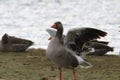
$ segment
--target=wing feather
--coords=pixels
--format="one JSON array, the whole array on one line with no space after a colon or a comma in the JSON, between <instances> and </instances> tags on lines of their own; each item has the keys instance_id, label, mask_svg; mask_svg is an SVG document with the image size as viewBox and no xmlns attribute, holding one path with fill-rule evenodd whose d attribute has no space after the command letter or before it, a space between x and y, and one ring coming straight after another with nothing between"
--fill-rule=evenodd
<instances>
[{"instance_id":1,"label":"wing feather","mask_svg":"<svg viewBox=\"0 0 120 80\"><path fill-rule=\"evenodd\" d=\"M107 34L107 33L101 30L93 28L77 28L69 30L64 40L66 41L64 41L66 45L67 45L72 42L74 42L76 44L76 48L79 50L83 49L82 48L82 45L86 42L92 40L102 37L106 36Z\"/></svg>"}]
</instances>

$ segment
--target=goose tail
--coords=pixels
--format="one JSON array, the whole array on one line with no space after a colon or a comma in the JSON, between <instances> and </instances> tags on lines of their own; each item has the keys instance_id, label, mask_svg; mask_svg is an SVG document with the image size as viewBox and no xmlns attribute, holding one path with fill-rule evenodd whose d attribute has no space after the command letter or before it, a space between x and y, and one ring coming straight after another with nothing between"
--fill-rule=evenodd
<instances>
[{"instance_id":1,"label":"goose tail","mask_svg":"<svg viewBox=\"0 0 120 80\"><path fill-rule=\"evenodd\" d=\"M80 57L81 56L76 56L77 59L81 68L91 68L93 65Z\"/></svg>"}]
</instances>

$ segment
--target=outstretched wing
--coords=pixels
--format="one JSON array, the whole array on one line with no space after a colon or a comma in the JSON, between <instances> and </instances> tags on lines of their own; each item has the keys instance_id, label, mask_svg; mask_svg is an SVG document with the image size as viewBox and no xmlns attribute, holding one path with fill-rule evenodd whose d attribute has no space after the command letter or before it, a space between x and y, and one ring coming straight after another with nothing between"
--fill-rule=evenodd
<instances>
[{"instance_id":1,"label":"outstretched wing","mask_svg":"<svg viewBox=\"0 0 120 80\"><path fill-rule=\"evenodd\" d=\"M46 30L50 35L51 37L55 37L57 30L53 28L47 28Z\"/></svg>"},{"instance_id":2,"label":"outstretched wing","mask_svg":"<svg viewBox=\"0 0 120 80\"><path fill-rule=\"evenodd\" d=\"M102 37L106 36L107 34L107 33L101 30L100 30L93 28L76 28L69 30L64 40L65 40L64 43L65 41L65 45L69 45L71 42L74 43L75 43L76 47L77 50L81 50L82 49L82 45L86 42L90 40L96 39Z\"/></svg>"}]
</instances>

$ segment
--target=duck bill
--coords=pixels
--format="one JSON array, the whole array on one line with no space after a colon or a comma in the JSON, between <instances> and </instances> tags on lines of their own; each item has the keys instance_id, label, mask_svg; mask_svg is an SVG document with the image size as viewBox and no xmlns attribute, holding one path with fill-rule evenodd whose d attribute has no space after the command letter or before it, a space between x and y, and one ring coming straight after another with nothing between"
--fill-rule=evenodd
<instances>
[{"instance_id":1,"label":"duck bill","mask_svg":"<svg viewBox=\"0 0 120 80\"><path fill-rule=\"evenodd\" d=\"M48 39L49 40L53 39L52 38L51 35Z\"/></svg>"},{"instance_id":2,"label":"duck bill","mask_svg":"<svg viewBox=\"0 0 120 80\"><path fill-rule=\"evenodd\" d=\"M56 24L54 24L50 27L56 29Z\"/></svg>"}]
</instances>

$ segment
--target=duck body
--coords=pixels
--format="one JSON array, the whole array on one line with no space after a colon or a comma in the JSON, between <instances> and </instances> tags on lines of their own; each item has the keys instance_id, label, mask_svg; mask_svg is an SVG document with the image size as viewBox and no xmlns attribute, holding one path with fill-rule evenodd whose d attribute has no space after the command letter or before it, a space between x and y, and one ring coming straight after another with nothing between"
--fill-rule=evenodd
<instances>
[{"instance_id":1,"label":"duck body","mask_svg":"<svg viewBox=\"0 0 120 80\"><path fill-rule=\"evenodd\" d=\"M71 68L77 67L80 63L84 62L84 60L78 56L77 57L76 53L65 46L63 45L65 44L60 44L58 39L57 38L53 38L50 43L49 42L48 48L46 52L47 57L50 59L56 64L60 67ZM79 59L81 62L78 61L78 57Z\"/></svg>"}]
</instances>

